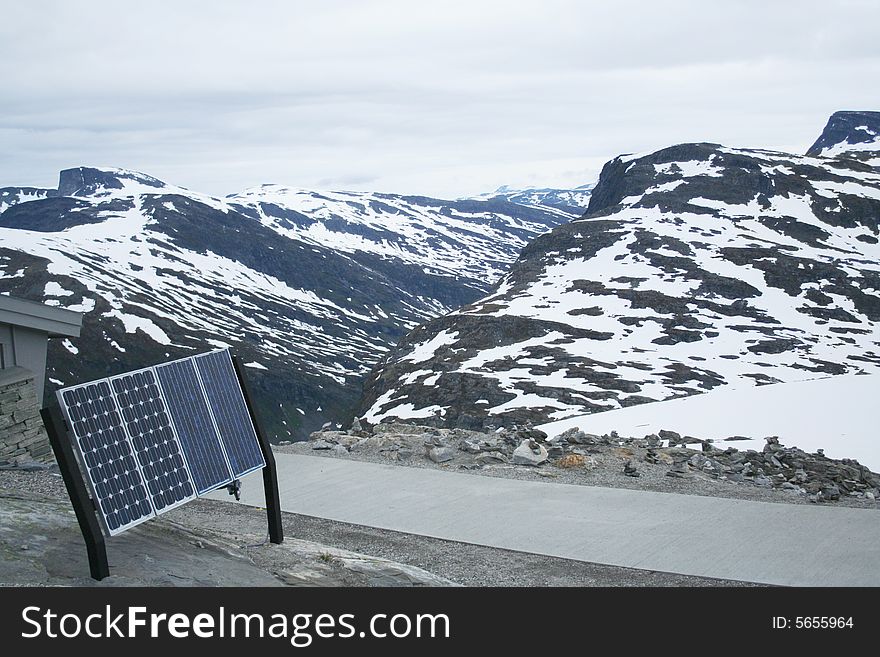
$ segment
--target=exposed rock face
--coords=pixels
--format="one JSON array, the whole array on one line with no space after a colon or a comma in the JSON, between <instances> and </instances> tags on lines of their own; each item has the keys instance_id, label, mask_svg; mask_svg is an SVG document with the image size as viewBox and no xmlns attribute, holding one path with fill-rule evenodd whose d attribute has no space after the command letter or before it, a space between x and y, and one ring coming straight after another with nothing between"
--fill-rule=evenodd
<instances>
[{"instance_id":1,"label":"exposed rock face","mask_svg":"<svg viewBox=\"0 0 880 657\"><path fill-rule=\"evenodd\" d=\"M880 166L880 112L860 111L841 111L833 113L820 137L807 151L807 155L830 157L836 157L860 160L876 167Z\"/></svg>"},{"instance_id":2,"label":"exposed rock face","mask_svg":"<svg viewBox=\"0 0 880 657\"><path fill-rule=\"evenodd\" d=\"M242 542L258 543L261 535L242 531L243 515L248 514L247 523L265 531L265 515L254 509L232 516L222 503L203 501L173 514L177 522L167 517L141 525L115 538L108 546L111 568L110 577L99 583L91 579L82 538L68 500L0 489L0 562L0 586L268 586L449 586L455 584L449 580L416 567L289 537L280 545L266 544L243 547ZM223 531L204 529L203 524L221 516L229 526Z\"/></svg>"},{"instance_id":3,"label":"exposed rock face","mask_svg":"<svg viewBox=\"0 0 880 657\"><path fill-rule=\"evenodd\" d=\"M424 324L405 337L369 376L360 410L372 423L405 418L439 426L477 428L549 420L697 393L728 384L746 385L799 380L820 375L880 371L880 245L880 175L863 162L728 148L713 144L682 144L643 157L619 156L605 165L585 216L532 241L492 294L456 312Z\"/></svg>"},{"instance_id":4,"label":"exposed rock face","mask_svg":"<svg viewBox=\"0 0 880 657\"><path fill-rule=\"evenodd\" d=\"M0 188L0 292L86 312L81 338L50 344L48 378L68 385L229 344L248 366L267 430L276 440L302 438L326 422L349 423L366 374L408 329L480 297L502 275L529 239L575 216L576 210L521 205L503 199L454 201L373 193L311 192L270 185L221 200L178 187L134 171L82 167L61 172L58 190Z\"/></svg>"}]
</instances>

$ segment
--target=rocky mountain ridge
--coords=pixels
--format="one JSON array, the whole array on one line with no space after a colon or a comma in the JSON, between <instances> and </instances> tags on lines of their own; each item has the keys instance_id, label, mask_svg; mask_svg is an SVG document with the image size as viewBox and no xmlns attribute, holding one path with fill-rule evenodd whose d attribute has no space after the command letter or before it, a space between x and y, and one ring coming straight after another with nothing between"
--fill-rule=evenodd
<instances>
[{"instance_id":1,"label":"rocky mountain ridge","mask_svg":"<svg viewBox=\"0 0 880 657\"><path fill-rule=\"evenodd\" d=\"M58 189L2 188L0 194L0 292L85 312L82 338L50 342L48 390L217 347L232 346L250 369L270 432L278 439L300 437L328 422L347 421L359 396L364 374L408 329L478 298L503 273L529 239L574 216L557 208L519 205L502 199L453 201L362 192L310 192L271 185L222 199L188 190L135 171L81 167L61 172Z\"/></svg>"},{"instance_id":2,"label":"rocky mountain ridge","mask_svg":"<svg viewBox=\"0 0 880 657\"><path fill-rule=\"evenodd\" d=\"M645 156L619 156L605 165L585 215L533 240L489 296L413 330L369 377L359 412L370 422L408 421L472 429L556 420L586 413L703 392L720 386L795 381L823 375L880 371L880 174L869 163L847 157L815 157L702 143L676 145ZM858 128L865 122L861 115L849 121ZM832 132L826 141L841 140Z\"/></svg>"}]
</instances>

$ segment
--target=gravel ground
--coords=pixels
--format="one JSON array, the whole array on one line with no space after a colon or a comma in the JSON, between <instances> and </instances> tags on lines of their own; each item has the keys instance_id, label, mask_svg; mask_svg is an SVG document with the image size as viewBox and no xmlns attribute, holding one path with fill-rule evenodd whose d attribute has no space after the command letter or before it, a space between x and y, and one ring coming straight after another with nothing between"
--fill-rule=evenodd
<instances>
[{"instance_id":1,"label":"gravel ground","mask_svg":"<svg viewBox=\"0 0 880 657\"><path fill-rule=\"evenodd\" d=\"M666 586L692 587L713 586L754 586L748 583L697 577L595 564L454 542L293 514L284 513L285 535L331 547L360 553L418 567L466 586ZM241 505L200 499L171 511L162 517L187 527L215 532L237 546L250 546L252 559L263 565L272 558L272 547L265 545L265 512ZM0 471L0 488L6 488L53 498L66 498L66 491L60 476L47 472Z\"/></svg>"},{"instance_id":2,"label":"gravel ground","mask_svg":"<svg viewBox=\"0 0 880 657\"><path fill-rule=\"evenodd\" d=\"M811 504L805 496L793 491L760 487L750 483L741 483L713 478L696 470L680 478L665 476L670 466L662 464L651 464L644 461L645 449L637 447L619 447L597 446L589 454L596 463L593 467L568 469L557 467L548 462L538 466L516 466L508 464L488 465L473 470L473 456L459 450L453 460L442 464L434 463L417 450L413 457L397 461L395 452L383 452L369 448L357 448L344 458L381 463L458 472L479 476L486 476L570 484L740 499L752 501L799 504ZM333 458L341 458L328 450L314 450L308 441L273 447L278 452ZM880 509L880 500L850 497L843 497L837 501L823 504L868 509ZM631 477L623 475L623 464L630 459L637 465L640 477Z\"/></svg>"}]
</instances>

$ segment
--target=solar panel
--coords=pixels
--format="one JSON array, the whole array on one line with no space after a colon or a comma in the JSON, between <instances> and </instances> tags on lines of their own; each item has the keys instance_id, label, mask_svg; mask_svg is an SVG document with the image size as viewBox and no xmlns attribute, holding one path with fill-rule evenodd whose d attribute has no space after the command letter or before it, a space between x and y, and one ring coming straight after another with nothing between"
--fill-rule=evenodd
<instances>
[{"instance_id":1,"label":"solar panel","mask_svg":"<svg viewBox=\"0 0 880 657\"><path fill-rule=\"evenodd\" d=\"M156 370L174 419L180 441L189 464L196 489L200 495L233 481L233 477L221 442L192 359L186 359L158 366Z\"/></svg>"},{"instance_id":2,"label":"solar panel","mask_svg":"<svg viewBox=\"0 0 880 657\"><path fill-rule=\"evenodd\" d=\"M105 531L113 535L265 466L265 460L228 349L179 360L58 391L58 399L74 437L77 457L84 471Z\"/></svg>"},{"instance_id":3,"label":"solar panel","mask_svg":"<svg viewBox=\"0 0 880 657\"><path fill-rule=\"evenodd\" d=\"M131 438L142 473L156 513L164 512L196 497L193 483L158 385L154 373L149 369L112 378L111 385L126 428Z\"/></svg>"},{"instance_id":4,"label":"solar panel","mask_svg":"<svg viewBox=\"0 0 880 657\"><path fill-rule=\"evenodd\" d=\"M228 458L233 476L237 478L265 466L265 462L241 388L228 351L223 350L195 357L196 365Z\"/></svg>"},{"instance_id":5,"label":"solar panel","mask_svg":"<svg viewBox=\"0 0 880 657\"><path fill-rule=\"evenodd\" d=\"M78 448L78 455L105 529L111 536L154 516L154 511L129 439L123 426L120 412L107 381L100 381L60 391L59 395Z\"/></svg>"}]
</instances>

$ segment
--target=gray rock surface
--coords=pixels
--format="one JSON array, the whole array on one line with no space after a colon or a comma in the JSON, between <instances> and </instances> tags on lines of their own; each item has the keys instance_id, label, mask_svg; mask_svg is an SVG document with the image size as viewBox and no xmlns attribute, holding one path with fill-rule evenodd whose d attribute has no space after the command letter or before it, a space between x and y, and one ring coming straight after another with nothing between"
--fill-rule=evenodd
<instances>
[{"instance_id":1,"label":"gray rock surface","mask_svg":"<svg viewBox=\"0 0 880 657\"><path fill-rule=\"evenodd\" d=\"M525 465L536 466L548 461L548 452L544 446L529 439L525 439L514 451L512 457L512 462L517 465Z\"/></svg>"},{"instance_id":2,"label":"gray rock surface","mask_svg":"<svg viewBox=\"0 0 880 657\"><path fill-rule=\"evenodd\" d=\"M455 458L455 451L448 447L433 447L427 450L427 455L430 460L436 463L444 463L450 461Z\"/></svg>"},{"instance_id":3,"label":"gray rock surface","mask_svg":"<svg viewBox=\"0 0 880 657\"><path fill-rule=\"evenodd\" d=\"M269 544L258 534L242 534L248 516L253 516L253 524L265 531L265 514L252 508L231 522L227 511L219 515L225 520L214 524L207 516L218 503L198 500L107 540L108 557L111 565L111 575L100 582L91 579L83 541L69 501L58 496L64 492L59 480L46 481L51 475L42 471L27 481L40 481L40 491L14 491L0 487L0 585L87 586L448 586L455 583L420 568L296 538L287 522L288 535L282 545ZM220 510L229 507L219 502Z\"/></svg>"}]
</instances>

